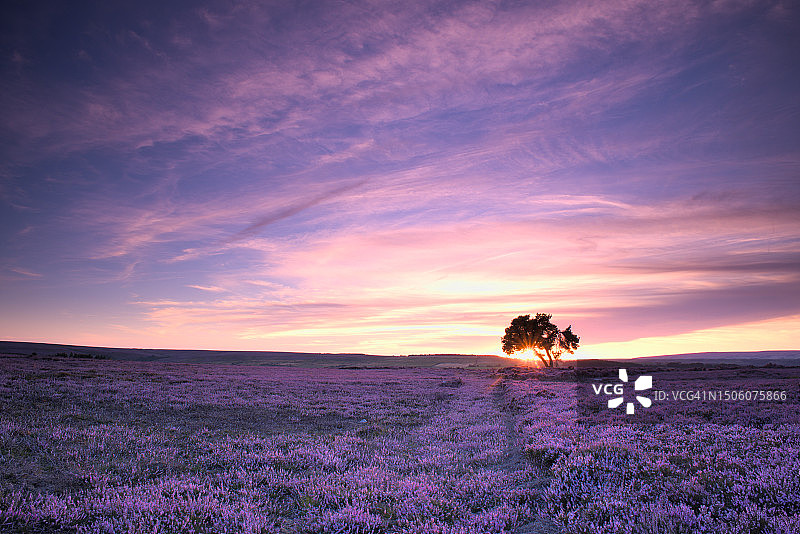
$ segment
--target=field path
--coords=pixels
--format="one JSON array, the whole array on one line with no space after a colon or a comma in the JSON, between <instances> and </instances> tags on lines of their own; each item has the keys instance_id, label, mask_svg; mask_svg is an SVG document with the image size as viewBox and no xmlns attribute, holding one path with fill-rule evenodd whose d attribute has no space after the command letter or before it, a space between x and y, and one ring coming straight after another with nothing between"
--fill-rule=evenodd
<instances>
[{"instance_id":1,"label":"field path","mask_svg":"<svg viewBox=\"0 0 800 534\"><path fill-rule=\"evenodd\" d=\"M508 393L506 383L508 379L504 374L495 379L488 388L495 408L500 414L506 442L506 461L500 466L507 471L534 470L538 476L527 479L520 485L522 489L531 490L535 498L539 495L549 486L551 478L544 470L535 468L525 456L522 439L516 429L517 421L513 401ZM521 526L516 530L516 534L560 534L567 532L548 516L541 514L531 522Z\"/></svg>"}]
</instances>

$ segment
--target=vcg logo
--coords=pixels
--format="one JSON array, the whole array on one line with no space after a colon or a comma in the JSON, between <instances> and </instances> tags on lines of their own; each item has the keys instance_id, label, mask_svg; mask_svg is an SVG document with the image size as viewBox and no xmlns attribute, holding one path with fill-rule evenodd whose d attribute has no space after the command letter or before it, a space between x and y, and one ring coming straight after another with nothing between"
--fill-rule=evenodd
<instances>
[{"instance_id":1,"label":"vcg logo","mask_svg":"<svg viewBox=\"0 0 800 534\"><path fill-rule=\"evenodd\" d=\"M600 395L602 393L608 396L614 395L615 397L608 400L608 409L614 409L620 406L624 401L624 384L628 382L627 369L619 369L619 380L623 383L611 384L592 384L595 395ZM642 375L635 380L634 385L634 391L643 391L652 388L652 376L648 375ZM651 399L644 396L636 395L635 398L644 408L650 407L652 403ZM635 406L633 402L626 402L626 414L634 414Z\"/></svg>"}]
</instances>

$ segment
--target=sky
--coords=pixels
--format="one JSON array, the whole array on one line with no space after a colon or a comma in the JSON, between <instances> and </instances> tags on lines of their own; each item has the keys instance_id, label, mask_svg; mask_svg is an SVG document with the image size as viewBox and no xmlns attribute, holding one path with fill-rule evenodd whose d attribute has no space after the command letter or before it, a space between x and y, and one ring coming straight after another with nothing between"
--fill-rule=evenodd
<instances>
[{"instance_id":1,"label":"sky","mask_svg":"<svg viewBox=\"0 0 800 534\"><path fill-rule=\"evenodd\" d=\"M332 352L498 354L504 329L516 315L546 313L582 338L578 356L618 357L686 352L800 349L800 15L797 3L767 0L542 2L286 1L3 2L0 34L0 339L122 347Z\"/></svg>"}]
</instances>

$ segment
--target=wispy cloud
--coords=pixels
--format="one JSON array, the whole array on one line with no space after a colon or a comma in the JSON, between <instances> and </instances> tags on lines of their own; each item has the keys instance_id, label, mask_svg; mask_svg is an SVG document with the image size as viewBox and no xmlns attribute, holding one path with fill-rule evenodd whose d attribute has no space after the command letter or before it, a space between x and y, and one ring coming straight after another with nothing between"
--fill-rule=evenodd
<instances>
[{"instance_id":1,"label":"wispy cloud","mask_svg":"<svg viewBox=\"0 0 800 534\"><path fill-rule=\"evenodd\" d=\"M24 269L20 268L9 268L8 271L27 278L41 278L43 275L39 273Z\"/></svg>"},{"instance_id":2,"label":"wispy cloud","mask_svg":"<svg viewBox=\"0 0 800 534\"><path fill-rule=\"evenodd\" d=\"M348 184L340 186L316 196L303 200L260 218L242 230L238 232L226 240L228 243L241 240L252 236L258 233L258 231L269 225L297 214L328 200L335 198L364 184L366 181L361 181L354 184Z\"/></svg>"},{"instance_id":3,"label":"wispy cloud","mask_svg":"<svg viewBox=\"0 0 800 534\"><path fill-rule=\"evenodd\" d=\"M200 290L202 291L215 292L224 292L227 291L223 288L216 286L208 286L196 285L192 284L187 286L187 287Z\"/></svg>"}]
</instances>

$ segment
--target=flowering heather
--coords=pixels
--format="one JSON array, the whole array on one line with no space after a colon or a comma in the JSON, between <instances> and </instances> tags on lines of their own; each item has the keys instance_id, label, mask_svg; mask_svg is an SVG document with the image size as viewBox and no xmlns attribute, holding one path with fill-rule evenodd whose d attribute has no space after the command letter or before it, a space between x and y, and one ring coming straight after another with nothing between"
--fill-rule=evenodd
<instances>
[{"instance_id":1,"label":"flowering heather","mask_svg":"<svg viewBox=\"0 0 800 534\"><path fill-rule=\"evenodd\" d=\"M292 533L459 533L800 532L800 435L796 422L763 423L746 425L687 422L586 425L576 415L575 385L568 372L434 370L430 369L317 369L149 363L3 357L0 366L0 532L202 533L207 532ZM780 408L797 414L796 394Z\"/></svg>"},{"instance_id":2,"label":"flowering heather","mask_svg":"<svg viewBox=\"0 0 800 534\"><path fill-rule=\"evenodd\" d=\"M544 493L547 508L572 533L800 533L800 407L796 369L777 371L778 383L790 391L786 403L693 403L680 414L676 403L664 402L625 420L624 412L615 412L614 424L599 424L576 417L575 397L568 393L577 387L564 372L516 376L530 380L507 380L508 402L519 411L517 430L524 438L526 454L534 463L548 470L553 479ZM739 380L732 380L731 370L711 371L702 379L743 389L747 384L762 387L769 383L759 369L738 370ZM689 372L668 373L668 384L677 387L693 385ZM726 424L699 422L705 417L741 422Z\"/></svg>"},{"instance_id":3,"label":"flowering heather","mask_svg":"<svg viewBox=\"0 0 800 534\"><path fill-rule=\"evenodd\" d=\"M0 466L3 475L0 499L0 524L10 531L145 532L405 532L410 533L511 532L523 524L535 522L538 511L532 483L540 477L537 469L516 462L489 373L420 369L374 370L310 369L43 360L3 358L0 379L2 414L0 421Z\"/></svg>"}]
</instances>

